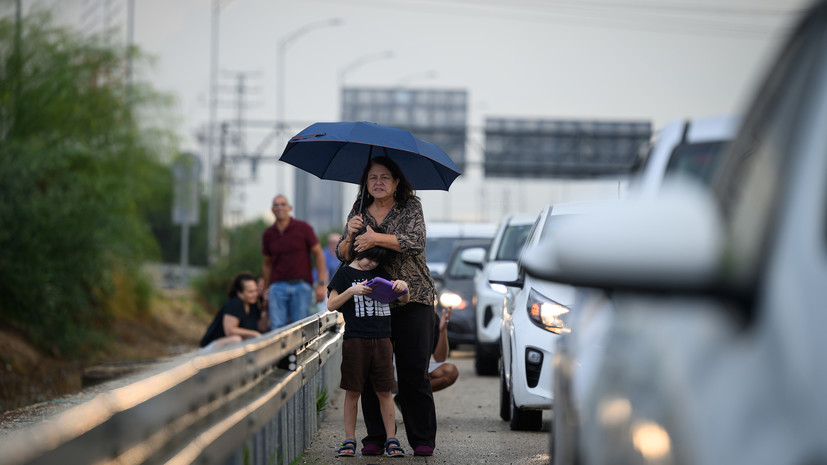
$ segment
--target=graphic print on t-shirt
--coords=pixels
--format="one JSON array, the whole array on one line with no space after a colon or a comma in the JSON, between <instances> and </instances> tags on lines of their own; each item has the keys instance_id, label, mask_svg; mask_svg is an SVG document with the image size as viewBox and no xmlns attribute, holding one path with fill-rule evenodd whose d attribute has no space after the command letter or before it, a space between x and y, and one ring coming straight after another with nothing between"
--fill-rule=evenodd
<instances>
[{"instance_id":1,"label":"graphic print on t-shirt","mask_svg":"<svg viewBox=\"0 0 827 465\"><path fill-rule=\"evenodd\" d=\"M383 303L362 295L354 295L355 312L355 316L360 317L389 316L391 315L389 304ZM355 285L362 281L352 283Z\"/></svg>"}]
</instances>

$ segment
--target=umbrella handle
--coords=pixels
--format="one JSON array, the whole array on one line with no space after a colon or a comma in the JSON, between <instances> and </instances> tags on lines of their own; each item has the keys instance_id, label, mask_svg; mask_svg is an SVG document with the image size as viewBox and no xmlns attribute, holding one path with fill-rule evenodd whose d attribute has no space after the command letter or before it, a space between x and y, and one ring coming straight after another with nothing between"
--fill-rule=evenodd
<instances>
[{"instance_id":1,"label":"umbrella handle","mask_svg":"<svg viewBox=\"0 0 827 465\"><path fill-rule=\"evenodd\" d=\"M360 203L359 207L358 214L362 214L362 207L364 200L365 186L367 182L367 180L365 177L365 181L362 187L362 188L360 196ZM372 158L372 154L374 146L370 145L368 152L368 158L367 162L366 167L370 165L370 161Z\"/></svg>"}]
</instances>

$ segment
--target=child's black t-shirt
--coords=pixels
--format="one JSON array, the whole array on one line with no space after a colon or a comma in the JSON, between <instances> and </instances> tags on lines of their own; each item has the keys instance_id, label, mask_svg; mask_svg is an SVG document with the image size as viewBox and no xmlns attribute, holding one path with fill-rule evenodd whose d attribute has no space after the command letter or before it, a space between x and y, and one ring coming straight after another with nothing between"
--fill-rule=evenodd
<instances>
[{"instance_id":1,"label":"child's black t-shirt","mask_svg":"<svg viewBox=\"0 0 827 465\"><path fill-rule=\"evenodd\" d=\"M344 303L338 310L343 313L345 324L345 331L344 338L378 338L391 337L391 313L389 304L382 303L366 296L356 295ZM340 268L334 275L328 288L336 290L340 295L353 285L371 279L377 276L390 280L392 279L384 269L378 268L369 271L359 270L348 265Z\"/></svg>"}]
</instances>

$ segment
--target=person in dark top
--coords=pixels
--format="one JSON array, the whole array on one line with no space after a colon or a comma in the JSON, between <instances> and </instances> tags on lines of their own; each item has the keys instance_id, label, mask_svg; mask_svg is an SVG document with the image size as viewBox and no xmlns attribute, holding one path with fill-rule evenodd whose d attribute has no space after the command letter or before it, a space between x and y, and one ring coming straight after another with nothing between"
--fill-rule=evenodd
<instances>
[{"instance_id":1,"label":"person in dark top","mask_svg":"<svg viewBox=\"0 0 827 465\"><path fill-rule=\"evenodd\" d=\"M345 440L338 449L338 456L354 456L356 448L355 430L359 398L366 385L372 386L378 398L387 440L384 445L385 454L390 457L401 457L406 454L395 437L395 411L391 392L394 386L393 361L393 347L391 341L391 310L389 305L367 296L374 290L366 285L367 281L376 277L392 280L391 276L380 266L391 252L381 247L373 247L354 254L354 259L335 274L329 286L328 310L342 312L345 322L345 330L342 351L341 380L340 387L346 391L344 404ZM392 281L392 290L399 294L408 290L407 283L401 280ZM408 303L410 297L407 292L397 299L402 304Z\"/></svg>"},{"instance_id":2,"label":"person in dark top","mask_svg":"<svg viewBox=\"0 0 827 465\"><path fill-rule=\"evenodd\" d=\"M229 299L215 316L203 337L200 343L203 353L231 343L239 342L243 339L258 336L267 331L270 325L267 312L262 310L258 305L260 295L255 276L247 273L241 273L235 277L228 292Z\"/></svg>"}]
</instances>

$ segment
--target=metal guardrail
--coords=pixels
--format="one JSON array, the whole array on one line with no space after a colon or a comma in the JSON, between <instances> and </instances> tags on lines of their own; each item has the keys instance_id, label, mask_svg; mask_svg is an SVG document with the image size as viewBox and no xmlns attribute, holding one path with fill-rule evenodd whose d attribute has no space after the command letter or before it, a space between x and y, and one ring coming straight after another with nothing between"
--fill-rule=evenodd
<instances>
[{"instance_id":1,"label":"metal guardrail","mask_svg":"<svg viewBox=\"0 0 827 465\"><path fill-rule=\"evenodd\" d=\"M317 397L323 392L333 393L338 386L343 328L336 313L320 313L232 348L204 355L192 354L176 358L169 366L128 385L103 393L44 422L10 434L0 444L0 461L5 464L157 464L286 464L298 457L310 442L318 424Z\"/></svg>"}]
</instances>

